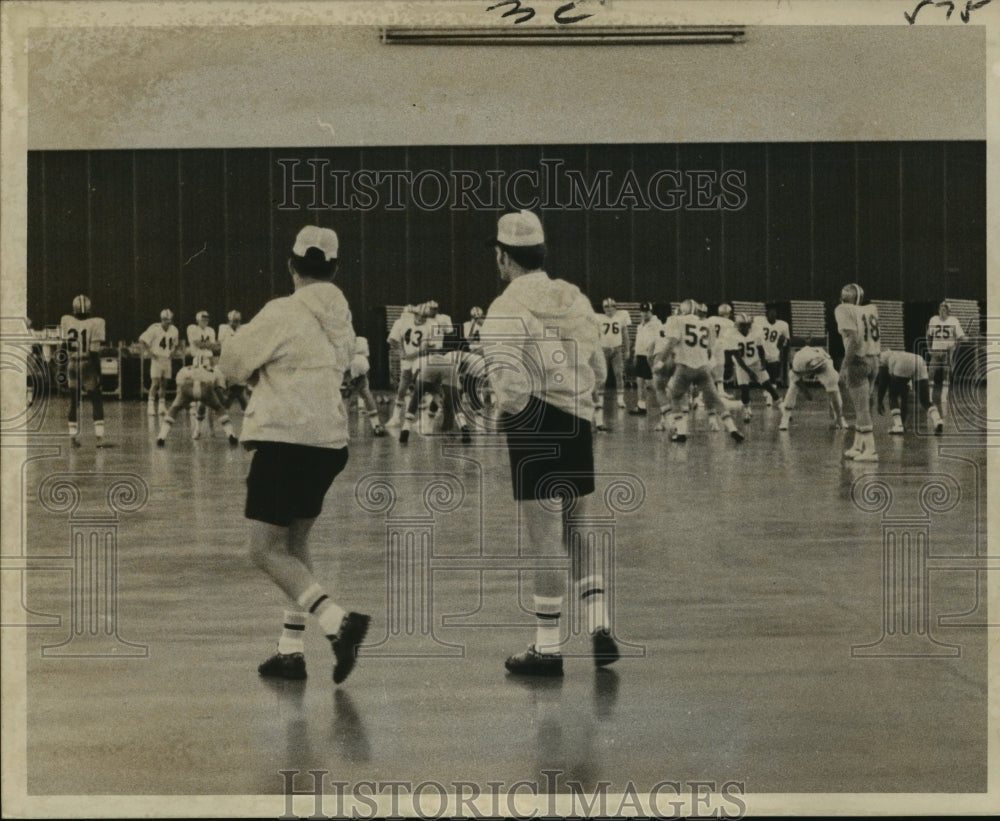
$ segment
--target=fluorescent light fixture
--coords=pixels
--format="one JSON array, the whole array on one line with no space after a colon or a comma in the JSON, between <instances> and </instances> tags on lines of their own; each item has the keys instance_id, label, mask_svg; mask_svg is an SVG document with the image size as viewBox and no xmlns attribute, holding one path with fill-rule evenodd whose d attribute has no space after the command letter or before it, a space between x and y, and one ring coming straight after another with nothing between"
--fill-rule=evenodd
<instances>
[{"instance_id":1,"label":"fluorescent light fixture","mask_svg":"<svg viewBox=\"0 0 1000 821\"><path fill-rule=\"evenodd\" d=\"M644 45L724 44L741 42L745 33L745 26L596 26L575 25L571 26L536 26L523 28L514 26L459 28L433 26L425 27L384 27L381 31L381 42L391 45L447 45L470 46L497 45Z\"/></svg>"}]
</instances>

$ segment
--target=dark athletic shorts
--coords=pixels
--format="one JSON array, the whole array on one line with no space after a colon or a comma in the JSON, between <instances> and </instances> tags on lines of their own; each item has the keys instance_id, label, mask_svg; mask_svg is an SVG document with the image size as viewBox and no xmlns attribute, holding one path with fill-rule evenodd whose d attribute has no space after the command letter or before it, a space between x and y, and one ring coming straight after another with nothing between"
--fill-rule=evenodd
<instances>
[{"instance_id":1,"label":"dark athletic shorts","mask_svg":"<svg viewBox=\"0 0 1000 821\"><path fill-rule=\"evenodd\" d=\"M593 493L595 486L591 422L532 397L522 417L528 420L524 428L507 431L507 440L514 497L517 501L556 497L575 498Z\"/></svg>"},{"instance_id":2,"label":"dark athletic shorts","mask_svg":"<svg viewBox=\"0 0 1000 821\"><path fill-rule=\"evenodd\" d=\"M642 355L637 355L635 361L634 375L639 378L648 379L646 380L652 379L652 373L649 362L647 357Z\"/></svg>"},{"instance_id":3,"label":"dark athletic shorts","mask_svg":"<svg viewBox=\"0 0 1000 821\"><path fill-rule=\"evenodd\" d=\"M309 519L317 517L321 511L325 495L336 477L344 468L348 459L348 448L334 449L279 442L257 442L247 479L246 518L288 528L293 519Z\"/></svg>"}]
</instances>

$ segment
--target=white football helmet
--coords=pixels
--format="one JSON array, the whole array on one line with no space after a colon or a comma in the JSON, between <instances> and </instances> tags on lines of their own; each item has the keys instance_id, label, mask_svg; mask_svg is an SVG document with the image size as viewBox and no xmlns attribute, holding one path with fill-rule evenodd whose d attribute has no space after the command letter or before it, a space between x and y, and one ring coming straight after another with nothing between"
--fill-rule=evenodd
<instances>
[{"instance_id":1,"label":"white football helmet","mask_svg":"<svg viewBox=\"0 0 1000 821\"><path fill-rule=\"evenodd\" d=\"M237 322L241 322L242 319L241 314L238 310L232 310L227 314L227 319L230 323Z\"/></svg>"},{"instance_id":2,"label":"white football helmet","mask_svg":"<svg viewBox=\"0 0 1000 821\"><path fill-rule=\"evenodd\" d=\"M718 306L717 313L718 316L727 318L732 315L732 307L727 303L722 303Z\"/></svg>"},{"instance_id":3,"label":"white football helmet","mask_svg":"<svg viewBox=\"0 0 1000 821\"><path fill-rule=\"evenodd\" d=\"M678 315L690 315L695 313L697 308L697 303L693 300L689 299L685 299L678 305Z\"/></svg>"},{"instance_id":4,"label":"white football helmet","mask_svg":"<svg viewBox=\"0 0 1000 821\"><path fill-rule=\"evenodd\" d=\"M842 288L840 296L841 302L850 304L861 305L864 299L864 292L861 286L856 283L849 283Z\"/></svg>"},{"instance_id":5,"label":"white football helmet","mask_svg":"<svg viewBox=\"0 0 1000 821\"><path fill-rule=\"evenodd\" d=\"M160 313L160 321L173 321L173 312L169 309L163 309Z\"/></svg>"}]
</instances>

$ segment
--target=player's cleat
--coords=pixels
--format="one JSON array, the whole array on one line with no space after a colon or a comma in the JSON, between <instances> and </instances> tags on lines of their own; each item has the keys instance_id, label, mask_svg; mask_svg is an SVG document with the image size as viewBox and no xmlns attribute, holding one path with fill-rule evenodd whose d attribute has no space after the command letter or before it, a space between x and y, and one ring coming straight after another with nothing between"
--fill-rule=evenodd
<instances>
[{"instance_id":1,"label":"player's cleat","mask_svg":"<svg viewBox=\"0 0 1000 821\"><path fill-rule=\"evenodd\" d=\"M159 437L156 441L156 446L159 448L164 448L165 446L165 439Z\"/></svg>"},{"instance_id":2,"label":"player's cleat","mask_svg":"<svg viewBox=\"0 0 1000 821\"><path fill-rule=\"evenodd\" d=\"M599 667L610 665L619 659L620 655L616 642L606 629L600 629L591 635L595 665Z\"/></svg>"},{"instance_id":3,"label":"player's cleat","mask_svg":"<svg viewBox=\"0 0 1000 821\"><path fill-rule=\"evenodd\" d=\"M297 680L304 680L307 676L304 655L300 653L283 654L279 652L265 660L258 668L259 676Z\"/></svg>"},{"instance_id":4,"label":"player's cleat","mask_svg":"<svg viewBox=\"0 0 1000 821\"><path fill-rule=\"evenodd\" d=\"M384 437L386 434L386 429L381 424L377 423L378 424L373 425L372 430L373 435L377 437Z\"/></svg>"},{"instance_id":5,"label":"player's cleat","mask_svg":"<svg viewBox=\"0 0 1000 821\"><path fill-rule=\"evenodd\" d=\"M402 429L399 434L399 444L407 444L409 437L409 433L410 433L408 429Z\"/></svg>"},{"instance_id":6,"label":"player's cleat","mask_svg":"<svg viewBox=\"0 0 1000 821\"><path fill-rule=\"evenodd\" d=\"M563 659L561 654L543 654L538 652L533 644L525 652L510 656L505 662L506 669L511 673L519 675L558 677L563 676Z\"/></svg>"},{"instance_id":7,"label":"player's cleat","mask_svg":"<svg viewBox=\"0 0 1000 821\"><path fill-rule=\"evenodd\" d=\"M643 416L647 415L647 409L643 407L637 407L629 410L628 412L630 415Z\"/></svg>"},{"instance_id":8,"label":"player's cleat","mask_svg":"<svg viewBox=\"0 0 1000 821\"><path fill-rule=\"evenodd\" d=\"M462 426L461 431L461 440L463 444L471 444L472 440L471 433L468 426Z\"/></svg>"},{"instance_id":9,"label":"player's cleat","mask_svg":"<svg viewBox=\"0 0 1000 821\"><path fill-rule=\"evenodd\" d=\"M889 434L898 435L904 434L905 430L901 422L897 421L892 424L889 430Z\"/></svg>"},{"instance_id":10,"label":"player's cleat","mask_svg":"<svg viewBox=\"0 0 1000 821\"><path fill-rule=\"evenodd\" d=\"M238 437L231 433L228 437L228 443L232 446L236 446L240 443Z\"/></svg>"},{"instance_id":11,"label":"player's cleat","mask_svg":"<svg viewBox=\"0 0 1000 821\"><path fill-rule=\"evenodd\" d=\"M934 428L934 434L937 436L941 436L943 433L943 422L938 422Z\"/></svg>"},{"instance_id":12,"label":"player's cleat","mask_svg":"<svg viewBox=\"0 0 1000 821\"><path fill-rule=\"evenodd\" d=\"M853 457L855 462L877 462L879 459L877 452L863 449Z\"/></svg>"},{"instance_id":13,"label":"player's cleat","mask_svg":"<svg viewBox=\"0 0 1000 821\"><path fill-rule=\"evenodd\" d=\"M844 458L848 459L853 460L863 452L861 447L856 444L851 448L844 452Z\"/></svg>"},{"instance_id":14,"label":"player's cleat","mask_svg":"<svg viewBox=\"0 0 1000 821\"><path fill-rule=\"evenodd\" d=\"M365 637L371 620L370 616L349 611L343 618L338 633L330 638L331 646L336 660L333 671L333 681L338 684L344 681L353 669L356 663L358 649Z\"/></svg>"},{"instance_id":15,"label":"player's cleat","mask_svg":"<svg viewBox=\"0 0 1000 821\"><path fill-rule=\"evenodd\" d=\"M606 432L610 429L602 422L596 423L596 430L600 432Z\"/></svg>"},{"instance_id":16,"label":"player's cleat","mask_svg":"<svg viewBox=\"0 0 1000 821\"><path fill-rule=\"evenodd\" d=\"M730 433L731 438L737 443L741 443L745 440L745 436L738 430L733 429Z\"/></svg>"},{"instance_id":17,"label":"player's cleat","mask_svg":"<svg viewBox=\"0 0 1000 821\"><path fill-rule=\"evenodd\" d=\"M685 434L679 433L674 433L671 437L671 441L679 443L686 443L687 438Z\"/></svg>"}]
</instances>

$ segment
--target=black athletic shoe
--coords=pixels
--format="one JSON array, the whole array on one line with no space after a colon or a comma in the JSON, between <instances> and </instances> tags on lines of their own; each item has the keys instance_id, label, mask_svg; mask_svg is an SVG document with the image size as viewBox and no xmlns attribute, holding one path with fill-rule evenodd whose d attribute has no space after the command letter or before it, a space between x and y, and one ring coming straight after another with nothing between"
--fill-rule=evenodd
<instances>
[{"instance_id":1,"label":"black athletic shoe","mask_svg":"<svg viewBox=\"0 0 1000 821\"><path fill-rule=\"evenodd\" d=\"M737 443L741 443L745 440L745 436L738 430L734 430L730 432L730 434L733 440Z\"/></svg>"},{"instance_id":2,"label":"black athletic shoe","mask_svg":"<svg viewBox=\"0 0 1000 821\"><path fill-rule=\"evenodd\" d=\"M620 655L616 642L606 629L602 629L592 634L592 642L595 665L601 667L612 664L619 659Z\"/></svg>"},{"instance_id":3,"label":"black athletic shoe","mask_svg":"<svg viewBox=\"0 0 1000 821\"><path fill-rule=\"evenodd\" d=\"M672 441L679 443L686 443L687 438L685 434L676 434L672 437Z\"/></svg>"},{"instance_id":4,"label":"black athletic shoe","mask_svg":"<svg viewBox=\"0 0 1000 821\"><path fill-rule=\"evenodd\" d=\"M408 442L410 430L406 429L402 429L399 434L399 444L405 444Z\"/></svg>"},{"instance_id":5,"label":"black athletic shoe","mask_svg":"<svg viewBox=\"0 0 1000 821\"><path fill-rule=\"evenodd\" d=\"M563 675L563 659L561 654L540 654L532 644L525 652L509 657L505 663L506 669L513 674L524 675L559 677Z\"/></svg>"},{"instance_id":6,"label":"black athletic shoe","mask_svg":"<svg viewBox=\"0 0 1000 821\"><path fill-rule=\"evenodd\" d=\"M472 440L471 434L469 429L467 426L463 426L461 430L461 440L463 444L471 444Z\"/></svg>"},{"instance_id":7,"label":"black athletic shoe","mask_svg":"<svg viewBox=\"0 0 1000 821\"><path fill-rule=\"evenodd\" d=\"M165 440L161 438L157 438L156 443L157 447L162 448L166 447L165 446Z\"/></svg>"},{"instance_id":8,"label":"black athletic shoe","mask_svg":"<svg viewBox=\"0 0 1000 821\"><path fill-rule=\"evenodd\" d=\"M376 437L383 437L386 435L386 431L384 427L380 424L376 424L372 429L373 435Z\"/></svg>"},{"instance_id":9,"label":"black athletic shoe","mask_svg":"<svg viewBox=\"0 0 1000 821\"><path fill-rule=\"evenodd\" d=\"M371 620L370 616L350 611L343 619L339 630L336 636L330 637L331 644L336 660L333 671L333 681L338 684L344 681L355 666L358 648L363 641L368 629Z\"/></svg>"},{"instance_id":10,"label":"black athletic shoe","mask_svg":"<svg viewBox=\"0 0 1000 821\"><path fill-rule=\"evenodd\" d=\"M259 665L258 671L261 676L296 680L301 680L307 678L304 655L300 653L283 654L279 652L269 658Z\"/></svg>"},{"instance_id":11,"label":"black athletic shoe","mask_svg":"<svg viewBox=\"0 0 1000 821\"><path fill-rule=\"evenodd\" d=\"M943 435L943 423L938 423L935 427L934 433L937 437Z\"/></svg>"},{"instance_id":12,"label":"black athletic shoe","mask_svg":"<svg viewBox=\"0 0 1000 821\"><path fill-rule=\"evenodd\" d=\"M239 439L234 435L228 435L228 442L230 446L237 446L239 443Z\"/></svg>"},{"instance_id":13,"label":"black athletic shoe","mask_svg":"<svg viewBox=\"0 0 1000 821\"><path fill-rule=\"evenodd\" d=\"M636 407L636 408L631 409L627 412L631 415L639 415L643 416L647 415L647 409L645 408Z\"/></svg>"}]
</instances>

